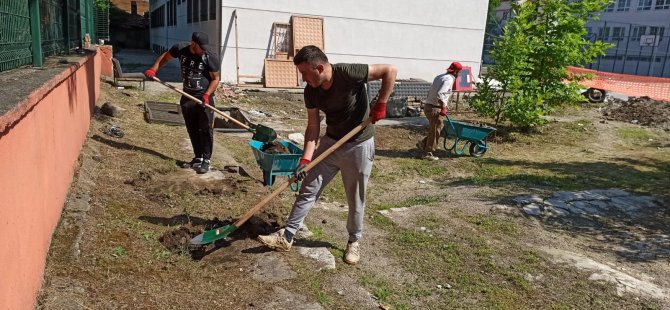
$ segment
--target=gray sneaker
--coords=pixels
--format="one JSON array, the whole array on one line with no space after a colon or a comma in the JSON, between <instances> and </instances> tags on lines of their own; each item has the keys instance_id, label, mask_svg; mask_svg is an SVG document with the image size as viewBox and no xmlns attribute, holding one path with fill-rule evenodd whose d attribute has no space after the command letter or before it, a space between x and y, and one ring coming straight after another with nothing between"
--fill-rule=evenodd
<instances>
[{"instance_id":1,"label":"gray sneaker","mask_svg":"<svg viewBox=\"0 0 670 310\"><path fill-rule=\"evenodd\" d=\"M267 246L277 251L290 251L293 241L290 242L285 239L284 234L285 229L281 229L276 232L269 235L259 235L257 240Z\"/></svg>"},{"instance_id":2,"label":"gray sneaker","mask_svg":"<svg viewBox=\"0 0 670 310\"><path fill-rule=\"evenodd\" d=\"M351 265L354 265L358 263L360 259L360 246L358 241L352 243L348 243L344 254L344 262Z\"/></svg>"},{"instance_id":3,"label":"gray sneaker","mask_svg":"<svg viewBox=\"0 0 670 310\"><path fill-rule=\"evenodd\" d=\"M197 174L204 174L210 171L210 169L211 161L208 159L206 159L202 161L202 162L199 166L195 168Z\"/></svg>"},{"instance_id":4,"label":"gray sneaker","mask_svg":"<svg viewBox=\"0 0 670 310\"><path fill-rule=\"evenodd\" d=\"M202 158L194 158L189 162L183 163L182 162L181 167L186 169L188 168L192 168L194 169L200 166L203 160Z\"/></svg>"}]
</instances>

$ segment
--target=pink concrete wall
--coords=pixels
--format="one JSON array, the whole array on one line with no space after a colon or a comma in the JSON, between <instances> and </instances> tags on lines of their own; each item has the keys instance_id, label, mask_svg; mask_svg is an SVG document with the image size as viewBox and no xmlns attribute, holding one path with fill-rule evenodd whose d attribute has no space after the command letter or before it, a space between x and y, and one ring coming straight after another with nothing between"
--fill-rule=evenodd
<instances>
[{"instance_id":1,"label":"pink concrete wall","mask_svg":"<svg viewBox=\"0 0 670 310\"><path fill-rule=\"evenodd\" d=\"M59 220L81 148L86 136L95 104L100 92L100 53L83 58L79 63L55 77L33 93L13 110L0 117L0 309L33 309L37 292L40 287L52 234Z\"/></svg>"},{"instance_id":2,"label":"pink concrete wall","mask_svg":"<svg viewBox=\"0 0 670 310\"><path fill-rule=\"evenodd\" d=\"M108 77L113 78L113 65L112 61L113 53L113 49L111 45L101 45L98 49L101 54L101 75Z\"/></svg>"}]
</instances>

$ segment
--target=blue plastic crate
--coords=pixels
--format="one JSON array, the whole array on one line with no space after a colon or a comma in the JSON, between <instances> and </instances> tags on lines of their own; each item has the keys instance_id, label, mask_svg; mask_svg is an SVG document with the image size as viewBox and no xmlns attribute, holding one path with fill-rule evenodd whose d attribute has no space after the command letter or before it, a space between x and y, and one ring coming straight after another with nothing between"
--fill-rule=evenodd
<instances>
[{"instance_id":1,"label":"blue plastic crate","mask_svg":"<svg viewBox=\"0 0 670 310\"><path fill-rule=\"evenodd\" d=\"M248 142L252 149L256 161L262 170L264 183L267 186L272 186L276 176L290 176L295 170L303 153L302 149L289 141L283 140L278 142L288 149L291 154L271 154L261 151L265 143L263 142L253 140Z\"/></svg>"}]
</instances>

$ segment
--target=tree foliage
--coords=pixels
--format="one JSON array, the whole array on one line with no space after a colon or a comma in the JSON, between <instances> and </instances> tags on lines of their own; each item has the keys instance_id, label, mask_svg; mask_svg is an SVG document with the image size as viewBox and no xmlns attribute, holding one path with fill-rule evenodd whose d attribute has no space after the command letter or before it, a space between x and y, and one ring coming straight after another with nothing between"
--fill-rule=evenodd
<instances>
[{"instance_id":1,"label":"tree foliage","mask_svg":"<svg viewBox=\"0 0 670 310\"><path fill-rule=\"evenodd\" d=\"M586 33L585 24L589 18L597 19L596 12L601 12L610 0L585 0L577 1L555 0L534 0L521 3L512 2L513 17L504 29L502 37L495 42L491 54L496 64L488 74L490 78L500 82L500 90L504 95L493 96L484 92L496 90L478 85L478 94L472 97L471 101L474 108L479 112L488 116L496 116L496 121L507 119L516 125L523 127L531 127L542 124L542 116L561 104L580 101L578 81L583 77L568 74L567 66L590 63L599 55L603 55L605 50L611 46L600 41L590 42L584 37ZM497 98L498 102L490 102L491 98Z\"/></svg>"}]
</instances>

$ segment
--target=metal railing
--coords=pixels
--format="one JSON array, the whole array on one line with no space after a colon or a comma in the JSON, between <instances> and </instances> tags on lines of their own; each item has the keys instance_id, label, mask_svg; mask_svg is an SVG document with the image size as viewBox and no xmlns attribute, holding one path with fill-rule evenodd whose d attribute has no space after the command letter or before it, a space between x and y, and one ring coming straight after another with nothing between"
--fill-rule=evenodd
<instances>
[{"instance_id":1,"label":"metal railing","mask_svg":"<svg viewBox=\"0 0 670 310\"><path fill-rule=\"evenodd\" d=\"M105 2L105 0L0 0L0 72L31 64L41 68L43 57L66 53L77 47L82 47L85 33L89 35L92 43L97 43L98 31L103 32L107 29L103 35L109 36L108 12L103 19L96 20L94 2Z\"/></svg>"}]
</instances>

